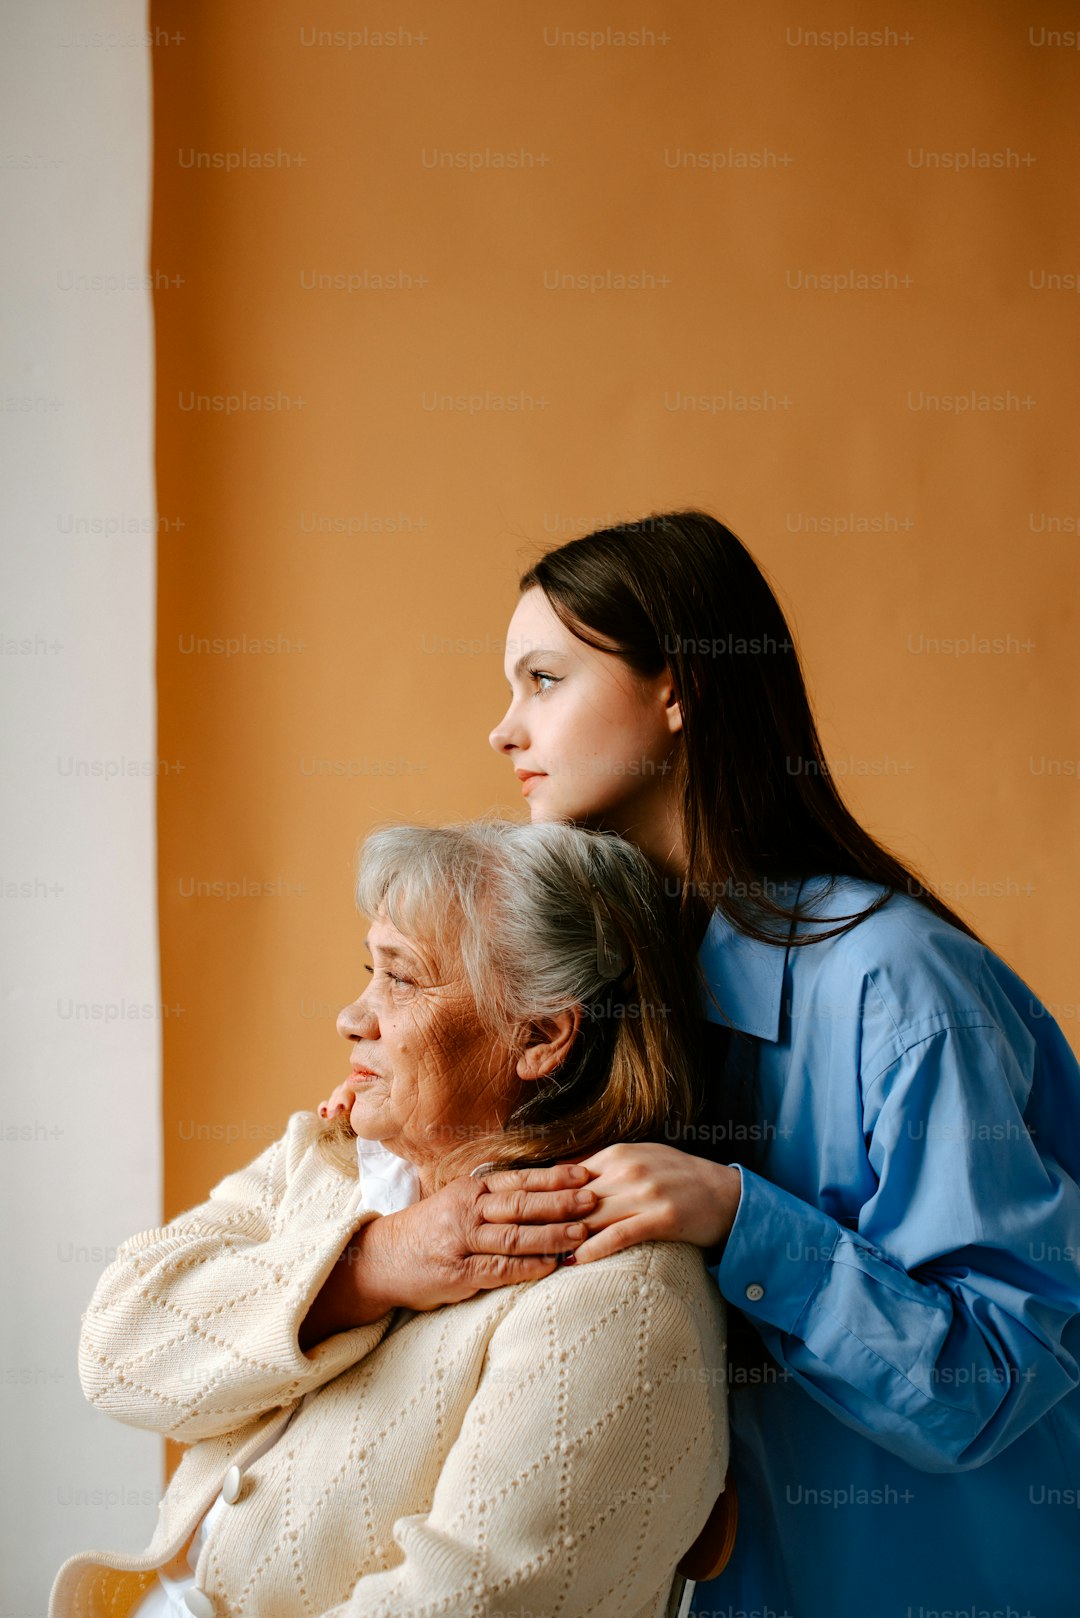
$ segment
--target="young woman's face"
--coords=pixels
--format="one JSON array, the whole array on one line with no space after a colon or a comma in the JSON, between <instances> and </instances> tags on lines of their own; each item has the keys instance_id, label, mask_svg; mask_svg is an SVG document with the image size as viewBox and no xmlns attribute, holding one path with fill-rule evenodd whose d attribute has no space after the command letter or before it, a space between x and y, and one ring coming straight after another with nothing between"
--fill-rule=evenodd
<instances>
[{"instance_id":1,"label":"young woman's face","mask_svg":"<svg viewBox=\"0 0 1080 1618\"><path fill-rule=\"evenodd\" d=\"M491 747L507 756L526 794L532 821L570 820L635 835L645 823L658 819L671 803L676 754L681 742L681 716L667 672L653 678L640 677L619 656L587 646L563 626L539 587L524 592L508 626L505 671L511 690L510 708L489 736Z\"/></svg>"}]
</instances>

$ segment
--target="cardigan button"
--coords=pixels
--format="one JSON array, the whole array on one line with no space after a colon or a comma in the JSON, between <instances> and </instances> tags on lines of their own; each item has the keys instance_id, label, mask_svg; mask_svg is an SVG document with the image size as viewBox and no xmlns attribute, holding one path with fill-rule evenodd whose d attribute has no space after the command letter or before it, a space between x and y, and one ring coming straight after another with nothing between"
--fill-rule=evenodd
<instances>
[{"instance_id":1,"label":"cardigan button","mask_svg":"<svg viewBox=\"0 0 1080 1618\"><path fill-rule=\"evenodd\" d=\"M184 1599L186 1605L195 1618L215 1618L216 1610L214 1604L207 1594L196 1586L185 1592Z\"/></svg>"},{"instance_id":2,"label":"cardigan button","mask_svg":"<svg viewBox=\"0 0 1080 1618\"><path fill-rule=\"evenodd\" d=\"M765 1289L760 1283L752 1283L745 1288L745 1295L748 1300L755 1303L765 1296Z\"/></svg>"},{"instance_id":3,"label":"cardigan button","mask_svg":"<svg viewBox=\"0 0 1080 1618\"><path fill-rule=\"evenodd\" d=\"M229 1468L224 1477L221 1488L221 1494L226 1503L230 1505L235 1504L240 1496L242 1485L242 1474L239 1466L234 1464Z\"/></svg>"}]
</instances>

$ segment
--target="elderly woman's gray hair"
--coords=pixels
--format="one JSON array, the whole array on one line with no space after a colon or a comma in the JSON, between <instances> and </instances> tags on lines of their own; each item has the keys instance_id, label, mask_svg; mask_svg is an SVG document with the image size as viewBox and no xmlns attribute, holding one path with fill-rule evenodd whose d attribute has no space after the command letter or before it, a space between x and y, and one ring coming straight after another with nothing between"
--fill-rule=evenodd
<instances>
[{"instance_id":1,"label":"elderly woman's gray hair","mask_svg":"<svg viewBox=\"0 0 1080 1618\"><path fill-rule=\"evenodd\" d=\"M578 1006L584 1015L569 1055L550 1079L536 1084L499 1133L455 1150L440 1164L440 1180L480 1162L533 1163L586 1154L614 1141L670 1138L671 1125L689 1120L693 1109L699 1014L692 965L681 958L677 914L644 854L619 837L553 822L520 824L491 819L441 827L394 825L372 832L360 851L357 904L370 917L382 911L401 932L459 960L481 1024L514 1049L523 1048L528 1030L545 1018Z\"/></svg>"}]
</instances>

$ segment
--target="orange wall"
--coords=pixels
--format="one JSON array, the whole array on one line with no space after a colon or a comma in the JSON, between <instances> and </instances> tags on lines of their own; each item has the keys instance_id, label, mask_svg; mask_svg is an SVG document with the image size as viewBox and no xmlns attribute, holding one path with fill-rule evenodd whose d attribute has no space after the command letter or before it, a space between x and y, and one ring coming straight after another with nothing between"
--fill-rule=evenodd
<instances>
[{"instance_id":1,"label":"orange wall","mask_svg":"<svg viewBox=\"0 0 1080 1618\"><path fill-rule=\"evenodd\" d=\"M375 821L453 818L520 801L485 736L504 706L500 643L522 565L543 547L607 518L697 502L729 521L765 565L792 611L831 755L852 804L873 831L919 864L1076 1031L1076 615L1075 296L1039 279L1080 269L1074 125L1080 54L1040 41L1040 29L1076 26L1072 9L1048 4L1031 30L1022 8L914 3L885 8L895 42L835 49L806 42L803 7L688 3L598 9L532 0L352 5L154 4L158 509L174 526L159 538L159 756L177 766L158 780L164 1033L165 1218L197 1201L342 1076L332 1015L359 985L362 932L350 900L354 849ZM545 29L620 28L630 13L657 36L644 46L546 44ZM313 45L311 30L411 29L412 44ZM244 394L290 401L275 412L190 410L191 396ZM644 288L550 289L544 276L645 276ZM1004 153L1004 167L928 168L921 153ZM807 288L806 274L884 276L883 290ZM191 637L248 638L292 649L193 652ZM927 652L925 639L1002 638L1006 651ZM1006 409L928 412L922 398L1004 398ZM192 883L271 884L269 893L200 898ZM429 408L433 396L486 395L484 409ZM480 153L473 168L430 168L433 153ZM288 154L292 166L252 167L251 153ZM518 167L493 167L490 153L530 154ZM317 520L341 520L346 532L304 532ZM304 286L317 275L345 277L345 288ZM192 167L193 153L218 154L220 167Z\"/></svg>"}]
</instances>

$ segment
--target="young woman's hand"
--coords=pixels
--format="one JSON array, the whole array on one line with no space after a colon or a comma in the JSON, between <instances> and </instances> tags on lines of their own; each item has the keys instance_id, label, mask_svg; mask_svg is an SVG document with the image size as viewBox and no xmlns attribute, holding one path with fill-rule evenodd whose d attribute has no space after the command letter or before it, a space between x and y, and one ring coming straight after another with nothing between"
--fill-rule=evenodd
<instances>
[{"instance_id":1,"label":"young woman's hand","mask_svg":"<svg viewBox=\"0 0 1080 1618\"><path fill-rule=\"evenodd\" d=\"M356 1092L347 1082L336 1087L327 1101L321 1102L318 1109L320 1116L327 1118L333 1118L339 1110L350 1114L356 1098Z\"/></svg>"},{"instance_id":2,"label":"young woman's hand","mask_svg":"<svg viewBox=\"0 0 1080 1618\"><path fill-rule=\"evenodd\" d=\"M724 1244L734 1222L741 1194L741 1176L738 1169L697 1157L666 1145L621 1143L606 1147L579 1162L589 1173L588 1188L600 1199L594 1211L581 1216L589 1235L575 1251L575 1263L601 1258L647 1240L685 1241L709 1250ZM487 1200L483 1213L489 1222L512 1222L515 1218L513 1194ZM497 1177L500 1190L512 1193L518 1182L515 1171L503 1171Z\"/></svg>"}]
</instances>

